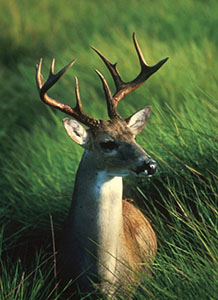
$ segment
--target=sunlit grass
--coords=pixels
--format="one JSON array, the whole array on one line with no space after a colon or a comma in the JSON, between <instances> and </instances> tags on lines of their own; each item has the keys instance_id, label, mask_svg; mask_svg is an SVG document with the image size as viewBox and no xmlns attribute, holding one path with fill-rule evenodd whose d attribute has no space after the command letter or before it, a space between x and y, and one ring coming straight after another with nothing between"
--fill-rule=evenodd
<instances>
[{"instance_id":1,"label":"sunlit grass","mask_svg":"<svg viewBox=\"0 0 218 300\"><path fill-rule=\"evenodd\" d=\"M1 140L0 161L1 172L0 181L1 192L0 221L0 299L49 299L61 299L61 294L47 278L53 278L53 257L50 215L53 216L55 235L57 242L70 206L75 173L83 150L69 140L65 133L61 122L63 114L55 112L40 102L36 89L34 65L43 57L42 73L47 76L51 59L56 56L56 72L75 57L78 61L50 93L58 99L69 104L75 103L74 88L74 75L79 77L82 101L86 112L97 118L107 118L103 89L94 69L98 69L104 74L113 91L114 85L105 67L89 46L93 45L103 52L112 62L118 61L118 68L123 79L128 81L138 74L139 66L131 36L134 30L147 62L152 65L166 56L170 57L169 61L139 89L120 103L119 112L125 117L147 105L152 105L153 113L143 133L138 137L138 141L159 164L158 174L149 179L129 178L125 180L124 196L133 196L151 222L157 234L159 247L152 278L143 278L139 288L132 292L136 299L215 299L218 290L217 271L218 244L217 239L217 147L217 79L218 75L217 54L217 18L218 6L216 1L179 1L172 6L172 1L130 1L104 2L70 1L62 2L48 0L40 1L1 1L1 28L0 71L1 89L0 136Z\"/></svg>"}]
</instances>

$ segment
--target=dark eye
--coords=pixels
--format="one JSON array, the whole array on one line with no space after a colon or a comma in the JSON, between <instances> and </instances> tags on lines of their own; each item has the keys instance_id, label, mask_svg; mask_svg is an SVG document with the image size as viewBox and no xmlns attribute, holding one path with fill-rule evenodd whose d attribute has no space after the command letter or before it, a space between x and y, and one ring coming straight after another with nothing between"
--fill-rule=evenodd
<instances>
[{"instance_id":1,"label":"dark eye","mask_svg":"<svg viewBox=\"0 0 218 300\"><path fill-rule=\"evenodd\" d=\"M118 146L115 142L111 141L106 141L108 142L101 142L100 144L101 148L105 151L110 151L114 150L118 148Z\"/></svg>"}]
</instances>

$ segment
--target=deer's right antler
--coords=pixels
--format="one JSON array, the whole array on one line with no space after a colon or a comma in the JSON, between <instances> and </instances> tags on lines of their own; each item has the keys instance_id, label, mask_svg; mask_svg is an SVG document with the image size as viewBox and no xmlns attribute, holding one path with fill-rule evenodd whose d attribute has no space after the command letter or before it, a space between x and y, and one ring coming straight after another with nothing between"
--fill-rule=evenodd
<instances>
[{"instance_id":1,"label":"deer's right antler","mask_svg":"<svg viewBox=\"0 0 218 300\"><path fill-rule=\"evenodd\" d=\"M129 82L125 82L122 80L116 67L117 63L113 64L103 55L100 51L93 47L91 47L100 57L103 61L109 70L113 78L116 87L116 91L113 96L107 83L103 75L97 70L96 71L102 81L106 97L108 109L108 114L111 119L117 118L121 118L117 111L117 106L120 100L126 95L133 91L140 86L153 74L168 60L168 57L162 60L156 64L152 66L148 66L143 56L142 52L136 39L135 33L133 33L133 39L134 43L138 56L141 67L141 70L138 76L133 80Z\"/></svg>"},{"instance_id":2,"label":"deer's right antler","mask_svg":"<svg viewBox=\"0 0 218 300\"><path fill-rule=\"evenodd\" d=\"M43 102L53 107L58 109L63 112L73 117L82 123L88 126L89 127L94 127L98 126L99 122L98 120L87 115L83 110L81 101L80 97L78 80L76 76L75 79L75 86L76 102L76 106L73 108L70 106L62 103L48 96L47 92L60 78L69 68L73 66L76 61L75 59L63 68L56 74L54 74L54 71L55 59L53 59L51 64L49 77L48 78L46 82L44 82L44 79L41 73L42 60L41 58L39 64L36 65L36 79L37 85L39 92L40 97Z\"/></svg>"}]
</instances>

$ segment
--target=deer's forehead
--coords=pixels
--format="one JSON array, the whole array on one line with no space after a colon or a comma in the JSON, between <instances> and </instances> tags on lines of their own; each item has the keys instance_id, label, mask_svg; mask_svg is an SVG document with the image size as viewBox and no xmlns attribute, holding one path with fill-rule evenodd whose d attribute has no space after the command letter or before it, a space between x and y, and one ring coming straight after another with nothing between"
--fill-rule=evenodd
<instances>
[{"instance_id":1,"label":"deer's forehead","mask_svg":"<svg viewBox=\"0 0 218 300\"><path fill-rule=\"evenodd\" d=\"M115 120L111 120L109 121L104 121L95 133L94 133L97 139L106 139L110 137L116 140L127 141L132 140L134 136L132 132L129 128L124 120L119 120L113 121Z\"/></svg>"}]
</instances>

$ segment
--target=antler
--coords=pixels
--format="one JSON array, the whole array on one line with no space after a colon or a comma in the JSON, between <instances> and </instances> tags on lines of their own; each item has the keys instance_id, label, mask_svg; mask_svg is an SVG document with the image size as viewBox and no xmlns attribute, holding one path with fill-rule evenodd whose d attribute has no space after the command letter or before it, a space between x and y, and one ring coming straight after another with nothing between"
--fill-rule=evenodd
<instances>
[{"instance_id":1,"label":"antler","mask_svg":"<svg viewBox=\"0 0 218 300\"><path fill-rule=\"evenodd\" d=\"M73 117L82 123L88 126L89 127L94 127L98 126L99 122L99 121L87 115L83 110L81 101L80 97L78 80L76 76L75 79L75 86L76 102L76 106L73 108L70 106L62 103L48 96L47 92L60 78L69 68L73 66L76 61L75 59L63 68L56 74L54 74L54 71L55 59L53 59L51 64L49 77L48 78L46 82L44 82L44 79L41 73L42 62L41 58L39 64L36 65L36 79L37 85L39 92L40 97L43 102L53 107L58 109L63 112Z\"/></svg>"},{"instance_id":2,"label":"antler","mask_svg":"<svg viewBox=\"0 0 218 300\"><path fill-rule=\"evenodd\" d=\"M119 102L123 97L131 92L140 86L168 60L168 57L162 60L156 64L152 66L148 66L144 58L135 36L135 33L133 33L133 39L134 43L138 56L141 67L141 70L139 74L136 78L129 82L125 82L122 80L116 67L117 63L113 64L103 55L100 51L93 47L91 47L100 57L103 61L109 70L113 78L116 87L116 91L113 96L109 87L103 75L97 70L96 71L100 78L102 82L106 97L107 102L108 114L111 119L121 118L117 111L117 106ZM89 116L83 111L79 90L79 86L77 77L75 77L75 83L76 105L74 108L68 105L62 103L48 96L47 92L60 78L69 68L73 66L76 61L75 59L63 68L55 75L54 72L55 59L53 59L51 64L49 76L46 82L44 82L44 79L41 73L42 59L40 59L40 63L36 65L36 79L37 85L39 92L40 97L43 102L73 117L82 123L90 127L97 127L101 121L96 119Z\"/></svg>"},{"instance_id":3,"label":"antler","mask_svg":"<svg viewBox=\"0 0 218 300\"><path fill-rule=\"evenodd\" d=\"M133 91L141 85L154 73L168 60L168 57L162 60L156 64L152 66L148 66L144 58L141 50L135 36L135 33L133 33L133 39L134 43L138 56L141 67L141 70L138 76L133 80L129 82L124 82L121 78L117 69L117 63L113 64L103 55L100 51L93 47L91 47L100 57L103 61L109 70L113 78L116 87L116 91L113 96L107 83L103 75L97 70L96 71L100 78L102 82L106 97L108 110L108 114L111 119L117 118L121 118L117 111L117 106L120 100L126 95Z\"/></svg>"}]
</instances>

